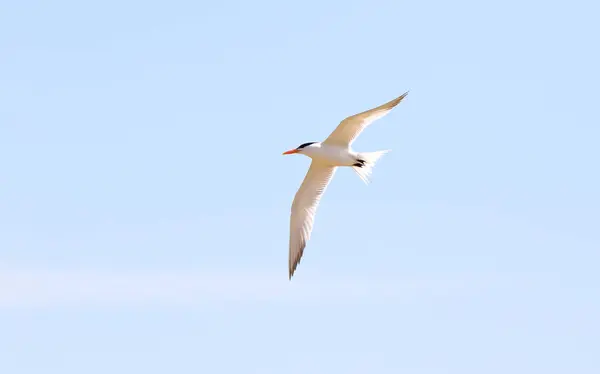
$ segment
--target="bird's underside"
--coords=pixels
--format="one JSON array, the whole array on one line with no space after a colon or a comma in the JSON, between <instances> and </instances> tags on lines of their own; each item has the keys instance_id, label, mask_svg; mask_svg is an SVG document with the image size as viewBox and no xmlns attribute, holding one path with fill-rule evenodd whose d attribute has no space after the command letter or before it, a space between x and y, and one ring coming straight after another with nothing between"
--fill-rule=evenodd
<instances>
[{"instance_id":1,"label":"bird's underside","mask_svg":"<svg viewBox=\"0 0 600 374\"><path fill-rule=\"evenodd\" d=\"M365 183L369 183L371 173L374 165L389 150L357 153L350 151L350 146L363 130L376 120L384 116L403 100L407 92L397 98L380 106L346 118L337 127L323 143L316 142L304 143L295 150L289 151L284 154L303 153L313 159L306 175L294 198L291 209L289 253L289 279L293 276L296 269L302 258L306 244L310 238L313 227L315 215L321 198L339 166L351 167ZM344 149L346 153L340 155L340 149Z\"/></svg>"}]
</instances>

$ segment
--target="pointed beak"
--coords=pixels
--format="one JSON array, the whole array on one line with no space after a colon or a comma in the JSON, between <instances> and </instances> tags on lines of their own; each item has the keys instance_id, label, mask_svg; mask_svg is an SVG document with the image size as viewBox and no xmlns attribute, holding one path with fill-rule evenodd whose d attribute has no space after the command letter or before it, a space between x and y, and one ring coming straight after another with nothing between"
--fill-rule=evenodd
<instances>
[{"instance_id":1,"label":"pointed beak","mask_svg":"<svg viewBox=\"0 0 600 374\"><path fill-rule=\"evenodd\" d=\"M296 149L292 149L292 150L287 151L282 154L284 155L288 155L298 153L300 152Z\"/></svg>"}]
</instances>

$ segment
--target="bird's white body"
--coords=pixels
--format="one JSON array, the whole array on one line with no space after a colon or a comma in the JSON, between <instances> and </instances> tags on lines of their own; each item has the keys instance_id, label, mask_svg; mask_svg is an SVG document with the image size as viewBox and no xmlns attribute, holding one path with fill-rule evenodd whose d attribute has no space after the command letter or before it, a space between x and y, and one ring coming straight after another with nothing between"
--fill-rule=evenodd
<instances>
[{"instance_id":1,"label":"bird's white body","mask_svg":"<svg viewBox=\"0 0 600 374\"><path fill-rule=\"evenodd\" d=\"M304 148L303 154L309 157L314 161L325 165L334 166L351 166L356 163L358 154L347 147L333 145L329 145L318 142Z\"/></svg>"},{"instance_id":2,"label":"bird's white body","mask_svg":"<svg viewBox=\"0 0 600 374\"><path fill-rule=\"evenodd\" d=\"M380 106L344 119L325 141L305 143L283 154L291 154L298 153L312 158L312 163L293 201L291 210L289 260L289 277L291 278L302 256L305 246L311 235L315 214L321 198L329 183L338 167L351 167L365 183L368 183L373 168L378 159L385 154L387 150L372 152L354 152L351 148L351 144L366 127L389 112L406 96L408 92L393 100Z\"/></svg>"}]
</instances>

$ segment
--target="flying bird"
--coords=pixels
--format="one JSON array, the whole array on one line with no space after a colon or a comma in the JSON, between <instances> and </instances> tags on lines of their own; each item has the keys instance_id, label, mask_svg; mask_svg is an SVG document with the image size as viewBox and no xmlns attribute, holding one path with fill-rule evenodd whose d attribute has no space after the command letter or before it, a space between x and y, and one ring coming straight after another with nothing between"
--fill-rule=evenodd
<instances>
[{"instance_id":1,"label":"flying bird","mask_svg":"<svg viewBox=\"0 0 600 374\"><path fill-rule=\"evenodd\" d=\"M291 279L301 258L312 231L316 211L321 198L338 167L351 167L367 185L370 181L370 177L375 164L388 150L369 152L356 152L352 150L351 145L364 129L376 120L386 115L406 97L408 91L399 97L373 109L345 118L329 136L322 142L312 142L304 143L294 149L284 152L283 155L300 154L310 157L312 161L308 171L294 198L291 209L289 252L289 279Z\"/></svg>"}]
</instances>

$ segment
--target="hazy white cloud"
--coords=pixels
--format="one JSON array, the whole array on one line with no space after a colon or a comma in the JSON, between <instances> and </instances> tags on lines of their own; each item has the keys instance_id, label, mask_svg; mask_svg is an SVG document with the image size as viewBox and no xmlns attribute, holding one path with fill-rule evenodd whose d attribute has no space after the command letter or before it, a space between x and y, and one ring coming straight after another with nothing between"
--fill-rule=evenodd
<instances>
[{"instance_id":1,"label":"hazy white cloud","mask_svg":"<svg viewBox=\"0 0 600 374\"><path fill-rule=\"evenodd\" d=\"M208 305L220 302L255 302L266 301L290 303L300 302L339 303L358 301L367 299L388 301L393 298L406 301L418 297L442 297L455 294L476 284L481 285L481 281L436 278L431 280L426 277L419 279L350 278L307 276L289 282L284 274L270 274L261 272L247 273L234 271L204 272L151 271L117 272L106 270L45 269L36 268L19 268L0 265L0 308L17 307L104 305L119 305L154 304L170 306L185 305Z\"/></svg>"}]
</instances>

